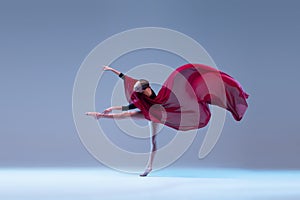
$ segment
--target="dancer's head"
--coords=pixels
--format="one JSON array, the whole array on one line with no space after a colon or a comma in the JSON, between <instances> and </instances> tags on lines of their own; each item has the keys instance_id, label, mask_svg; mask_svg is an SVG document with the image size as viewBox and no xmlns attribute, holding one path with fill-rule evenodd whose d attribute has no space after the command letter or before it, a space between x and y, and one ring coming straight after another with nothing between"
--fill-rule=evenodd
<instances>
[{"instance_id":1,"label":"dancer's head","mask_svg":"<svg viewBox=\"0 0 300 200\"><path fill-rule=\"evenodd\" d=\"M135 83L134 88L133 88L135 92L141 93L150 86L148 81L144 79L141 79Z\"/></svg>"}]
</instances>

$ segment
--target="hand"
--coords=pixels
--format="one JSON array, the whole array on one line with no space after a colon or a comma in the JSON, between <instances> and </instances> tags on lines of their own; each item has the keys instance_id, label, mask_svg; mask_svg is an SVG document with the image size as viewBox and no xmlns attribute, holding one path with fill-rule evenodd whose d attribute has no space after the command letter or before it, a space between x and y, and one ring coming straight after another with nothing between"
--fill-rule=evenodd
<instances>
[{"instance_id":1,"label":"hand","mask_svg":"<svg viewBox=\"0 0 300 200\"><path fill-rule=\"evenodd\" d=\"M103 70L106 71L112 71L113 68L112 68L108 66L103 66Z\"/></svg>"},{"instance_id":2,"label":"hand","mask_svg":"<svg viewBox=\"0 0 300 200\"><path fill-rule=\"evenodd\" d=\"M103 112L103 114L105 114L109 113L113 110L111 106L110 108L105 109Z\"/></svg>"}]
</instances>

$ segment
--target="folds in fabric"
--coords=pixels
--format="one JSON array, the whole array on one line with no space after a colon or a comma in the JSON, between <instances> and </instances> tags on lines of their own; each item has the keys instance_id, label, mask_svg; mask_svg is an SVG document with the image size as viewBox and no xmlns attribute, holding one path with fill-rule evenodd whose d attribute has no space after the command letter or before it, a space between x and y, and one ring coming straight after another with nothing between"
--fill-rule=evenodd
<instances>
[{"instance_id":1,"label":"folds in fabric","mask_svg":"<svg viewBox=\"0 0 300 200\"><path fill-rule=\"evenodd\" d=\"M151 99L145 95L133 91L133 86L137 80L125 75L124 84L126 96L129 102L132 102L144 115L146 119L164 124L177 130L189 130L201 128L207 125L211 115L209 107L209 104L215 105L224 108L231 112L235 120L240 121L247 110L248 105L246 101L249 95L245 92L243 90L240 84L229 75L214 68L200 64L187 64L178 68L170 74L166 81L163 84L155 99Z\"/></svg>"}]
</instances>

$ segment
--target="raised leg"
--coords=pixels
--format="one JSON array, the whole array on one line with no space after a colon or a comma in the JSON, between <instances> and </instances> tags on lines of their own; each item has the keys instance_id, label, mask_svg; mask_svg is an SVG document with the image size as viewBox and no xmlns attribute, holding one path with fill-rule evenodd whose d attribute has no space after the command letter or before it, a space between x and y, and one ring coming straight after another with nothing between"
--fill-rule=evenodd
<instances>
[{"instance_id":1,"label":"raised leg","mask_svg":"<svg viewBox=\"0 0 300 200\"><path fill-rule=\"evenodd\" d=\"M86 115L94 117L96 119L102 118L106 118L123 119L128 118L130 117L138 119L144 119L144 118L143 114L139 111L134 111L130 112L114 113L108 114L96 112L87 112L85 113Z\"/></svg>"}]
</instances>

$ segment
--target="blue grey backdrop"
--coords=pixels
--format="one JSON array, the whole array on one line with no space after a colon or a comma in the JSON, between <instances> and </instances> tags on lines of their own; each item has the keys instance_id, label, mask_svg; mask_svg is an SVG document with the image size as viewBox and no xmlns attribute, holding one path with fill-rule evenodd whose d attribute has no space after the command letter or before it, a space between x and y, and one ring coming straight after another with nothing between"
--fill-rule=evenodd
<instances>
[{"instance_id":1,"label":"blue grey backdrop","mask_svg":"<svg viewBox=\"0 0 300 200\"><path fill-rule=\"evenodd\" d=\"M81 166L102 166L85 149L81 143L76 131L72 116L72 94L73 84L77 71L87 54L99 43L114 34L133 28L150 26L163 27L179 31L193 38L203 46L213 58L219 68L235 77L250 95L249 108L242 122L235 122L231 116L227 115L225 125L221 137L213 151L203 160L198 160L198 151L202 141L204 131L200 130L199 135L189 150L172 166L207 167L232 167L277 169L300 168L299 106L297 105L300 100L299 87L300 64L299 60L300 44L300 2L296 0L262 0L230 0L226 1L208 0L173 1L169 0L159 1L118 1L114 0L100 1L40 1L36 0L20 1L0 0L0 112L0 167L25 167L58 166L72 167ZM183 61L163 52L149 50L126 55L113 63L114 67L126 72L131 66L151 62L166 63L178 67ZM96 108L101 110L110 105L110 92L108 88L97 92L98 103ZM127 145L129 150L136 142L124 143L113 123L109 122L111 126L111 138L122 145ZM111 74L104 75L110 80L109 84L113 85L119 79ZM134 150L143 152L148 150L148 146L139 144ZM170 134L168 129L164 134Z\"/></svg>"}]
</instances>

